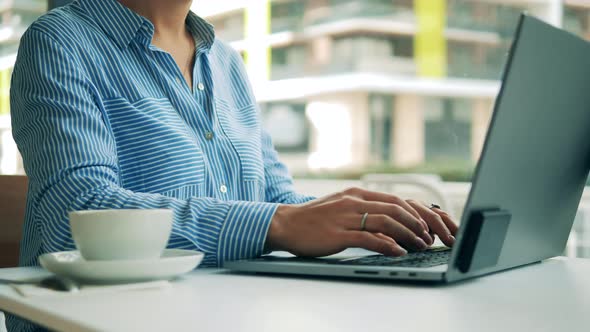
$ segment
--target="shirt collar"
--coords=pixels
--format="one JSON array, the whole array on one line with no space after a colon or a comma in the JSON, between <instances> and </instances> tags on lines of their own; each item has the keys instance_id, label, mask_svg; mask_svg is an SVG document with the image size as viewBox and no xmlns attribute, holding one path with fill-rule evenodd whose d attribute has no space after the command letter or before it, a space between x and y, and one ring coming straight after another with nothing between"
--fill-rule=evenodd
<instances>
[{"instance_id":1,"label":"shirt collar","mask_svg":"<svg viewBox=\"0 0 590 332\"><path fill-rule=\"evenodd\" d=\"M150 21L139 15L115 0L81 0L81 5L85 8L88 13L105 33L121 48L126 48L135 37L142 26L151 25ZM153 24L152 26L152 35L153 33Z\"/></svg>"},{"instance_id":2,"label":"shirt collar","mask_svg":"<svg viewBox=\"0 0 590 332\"><path fill-rule=\"evenodd\" d=\"M136 13L123 5L116 0L80 0L82 5L93 19L114 42L120 47L124 49L139 35L143 36L142 42L150 46L154 31L154 26L149 20ZM214 27L191 11L190 10L186 20L187 26L192 35L202 43L201 46L209 50L213 44L215 39Z\"/></svg>"},{"instance_id":3,"label":"shirt collar","mask_svg":"<svg viewBox=\"0 0 590 332\"><path fill-rule=\"evenodd\" d=\"M199 48L202 48L207 51L210 50L215 40L215 33L213 25L212 25L191 11L190 10L186 20L187 26L192 35L200 42Z\"/></svg>"}]
</instances>

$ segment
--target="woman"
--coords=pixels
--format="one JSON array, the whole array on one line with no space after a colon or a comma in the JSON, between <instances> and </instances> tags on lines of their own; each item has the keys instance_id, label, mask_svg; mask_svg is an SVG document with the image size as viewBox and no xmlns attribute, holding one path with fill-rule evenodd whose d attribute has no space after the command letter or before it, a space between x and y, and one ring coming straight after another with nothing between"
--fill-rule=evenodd
<instances>
[{"instance_id":1,"label":"woman","mask_svg":"<svg viewBox=\"0 0 590 332\"><path fill-rule=\"evenodd\" d=\"M354 188L318 199L294 193L288 171L278 159L269 137L261 127L253 97L240 56L227 45L215 39L213 27L189 11L191 0L80 0L45 15L36 21L23 36L12 80L11 95L13 135L21 153L30 182L21 265L36 265L39 254L74 249L67 216L71 210L118 208L169 208L174 210L174 224L169 247L202 250L206 255L203 265L216 266L227 260L255 257L269 250L286 250L298 255L319 256L335 253L349 247L361 247L389 255L404 255L407 249L423 250L433 243L434 233L447 245L452 246L457 227L445 212L394 196Z\"/></svg>"}]
</instances>

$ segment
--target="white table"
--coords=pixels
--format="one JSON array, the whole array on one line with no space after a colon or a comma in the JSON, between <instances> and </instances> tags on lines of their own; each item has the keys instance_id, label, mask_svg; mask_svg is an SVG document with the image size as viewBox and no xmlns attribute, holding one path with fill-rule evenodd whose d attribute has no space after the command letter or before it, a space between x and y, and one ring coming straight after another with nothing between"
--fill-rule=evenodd
<instances>
[{"instance_id":1,"label":"white table","mask_svg":"<svg viewBox=\"0 0 590 332\"><path fill-rule=\"evenodd\" d=\"M0 285L0 310L12 312L53 329L62 331L276 331L451 331L456 332L471 331L590 331L590 260L574 259L553 259L542 263L457 284L438 286L376 282L233 274L220 270L199 270L174 283L170 289L131 291L114 294L74 295L63 298L23 298L7 285ZM0 269L0 278L36 274L39 270L23 269Z\"/></svg>"}]
</instances>

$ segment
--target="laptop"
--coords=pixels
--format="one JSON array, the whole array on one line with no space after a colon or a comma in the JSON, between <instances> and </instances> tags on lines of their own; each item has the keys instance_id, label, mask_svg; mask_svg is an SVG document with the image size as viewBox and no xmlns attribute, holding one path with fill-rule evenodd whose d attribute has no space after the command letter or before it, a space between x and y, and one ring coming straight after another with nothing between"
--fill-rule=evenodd
<instances>
[{"instance_id":1,"label":"laptop","mask_svg":"<svg viewBox=\"0 0 590 332\"><path fill-rule=\"evenodd\" d=\"M274 253L254 259L225 262L224 267L236 271L249 272L401 280L415 280L448 283L489 274L541 261L563 253L587 179L590 165L590 43L523 13L520 18L502 78L502 83L484 145L474 176L471 188L453 248L435 247L423 252L410 253L403 257L388 257L369 252L319 258L302 258Z\"/></svg>"}]
</instances>

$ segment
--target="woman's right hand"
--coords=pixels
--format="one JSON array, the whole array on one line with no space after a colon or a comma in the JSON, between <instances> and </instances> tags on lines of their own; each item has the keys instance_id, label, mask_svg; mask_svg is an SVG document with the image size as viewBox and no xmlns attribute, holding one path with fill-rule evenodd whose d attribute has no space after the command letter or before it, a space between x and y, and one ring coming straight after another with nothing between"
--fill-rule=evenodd
<instances>
[{"instance_id":1,"label":"woman's right hand","mask_svg":"<svg viewBox=\"0 0 590 332\"><path fill-rule=\"evenodd\" d=\"M450 235L456 231L456 226L448 217L442 218L442 213L435 213L418 205L413 201L406 201L396 196L354 188L342 192L334 194L299 205L280 205L275 214L268 232L266 246L266 250L284 250L299 256L316 257L330 255L351 247L365 248L388 256L400 256L407 253L406 249L415 251L426 249L434 242L429 232L431 230L439 235L445 244L452 245L453 239ZM361 230L361 221L364 213L368 213L365 225L365 230ZM422 218L423 214L428 218L429 223Z\"/></svg>"}]
</instances>

